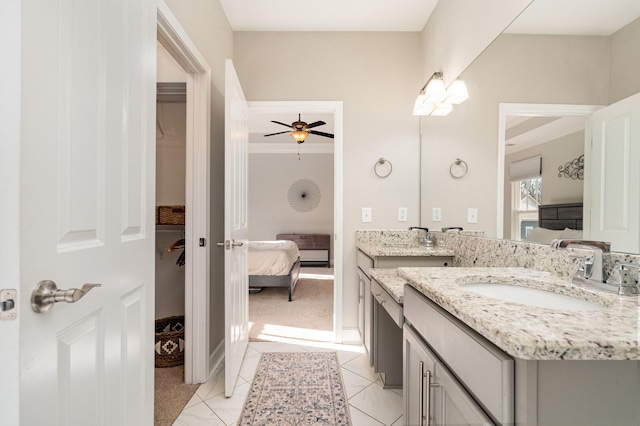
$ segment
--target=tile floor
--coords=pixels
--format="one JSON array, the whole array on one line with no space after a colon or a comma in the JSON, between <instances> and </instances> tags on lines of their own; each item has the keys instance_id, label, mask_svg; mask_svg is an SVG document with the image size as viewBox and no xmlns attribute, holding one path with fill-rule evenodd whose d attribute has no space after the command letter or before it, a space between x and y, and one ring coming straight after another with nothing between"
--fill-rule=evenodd
<instances>
[{"instance_id":1,"label":"tile floor","mask_svg":"<svg viewBox=\"0 0 640 426\"><path fill-rule=\"evenodd\" d=\"M397 426L402 424L403 405L401 389L389 390L383 389L380 381L369 364L361 346L357 346L315 342L282 343L276 342L250 342L242 366L233 397L224 398L224 383L223 372L220 368L208 382L200 386L196 393L188 403L173 426L219 425L224 426L235 425L241 410L262 352L277 352L320 351L335 350L338 354L350 407L353 426L371 426L390 425Z\"/></svg>"}]
</instances>

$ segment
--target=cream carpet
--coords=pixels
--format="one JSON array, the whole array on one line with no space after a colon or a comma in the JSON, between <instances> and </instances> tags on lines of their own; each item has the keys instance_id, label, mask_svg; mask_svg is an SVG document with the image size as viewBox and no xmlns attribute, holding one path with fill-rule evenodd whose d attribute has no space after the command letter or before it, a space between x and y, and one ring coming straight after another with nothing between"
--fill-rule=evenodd
<instances>
[{"instance_id":1,"label":"cream carpet","mask_svg":"<svg viewBox=\"0 0 640 426\"><path fill-rule=\"evenodd\" d=\"M249 309L250 341L277 341L288 342L292 340L325 341L329 342L333 340L333 276L305 273L304 267L293 294L293 301L288 302L288 289L275 287L265 288L259 293L249 294Z\"/></svg>"},{"instance_id":2,"label":"cream carpet","mask_svg":"<svg viewBox=\"0 0 640 426\"><path fill-rule=\"evenodd\" d=\"M336 352L295 353L267 352L262 355L237 425L287 425L291 426L308 425L351 425L349 406Z\"/></svg>"},{"instance_id":3,"label":"cream carpet","mask_svg":"<svg viewBox=\"0 0 640 426\"><path fill-rule=\"evenodd\" d=\"M190 385L184 384L184 366L178 366L166 368L155 368L155 390L154 413L154 426L171 426L198 388L200 384Z\"/></svg>"}]
</instances>

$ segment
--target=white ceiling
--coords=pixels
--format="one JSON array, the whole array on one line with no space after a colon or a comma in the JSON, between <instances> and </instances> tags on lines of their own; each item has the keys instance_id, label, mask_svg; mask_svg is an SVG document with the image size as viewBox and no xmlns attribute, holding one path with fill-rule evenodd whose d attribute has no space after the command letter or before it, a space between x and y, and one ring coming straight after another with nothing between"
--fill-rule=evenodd
<instances>
[{"instance_id":1,"label":"white ceiling","mask_svg":"<svg viewBox=\"0 0 640 426\"><path fill-rule=\"evenodd\" d=\"M438 0L323 0L319 1L307 0L219 0L234 31L422 31Z\"/></svg>"},{"instance_id":2,"label":"white ceiling","mask_svg":"<svg viewBox=\"0 0 640 426\"><path fill-rule=\"evenodd\" d=\"M437 0L296 0L219 0L234 31L421 31L428 20L436 4ZM640 0L534 0L531 4L512 25L507 31L515 33L544 34L608 35L640 16Z\"/></svg>"}]
</instances>

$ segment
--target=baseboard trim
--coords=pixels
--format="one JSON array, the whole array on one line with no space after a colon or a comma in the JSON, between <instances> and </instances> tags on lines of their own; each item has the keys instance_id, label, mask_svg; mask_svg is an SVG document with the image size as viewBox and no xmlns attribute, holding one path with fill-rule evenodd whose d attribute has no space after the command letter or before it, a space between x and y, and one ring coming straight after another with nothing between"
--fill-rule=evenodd
<instances>
[{"instance_id":1,"label":"baseboard trim","mask_svg":"<svg viewBox=\"0 0 640 426\"><path fill-rule=\"evenodd\" d=\"M210 355L209 362L209 367L208 378L211 378L221 365L224 360L225 351L224 342L225 342L223 338L215 349Z\"/></svg>"},{"instance_id":2,"label":"baseboard trim","mask_svg":"<svg viewBox=\"0 0 640 426\"><path fill-rule=\"evenodd\" d=\"M342 331L342 343L347 344L360 344L362 341L359 330L356 328L343 328Z\"/></svg>"}]
</instances>

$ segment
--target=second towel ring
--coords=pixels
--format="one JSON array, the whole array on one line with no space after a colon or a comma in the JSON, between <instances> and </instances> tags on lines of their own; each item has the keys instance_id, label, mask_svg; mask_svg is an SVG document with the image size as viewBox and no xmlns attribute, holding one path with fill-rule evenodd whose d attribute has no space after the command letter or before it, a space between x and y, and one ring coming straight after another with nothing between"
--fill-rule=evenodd
<instances>
[{"instance_id":1,"label":"second towel ring","mask_svg":"<svg viewBox=\"0 0 640 426\"><path fill-rule=\"evenodd\" d=\"M459 158L458 158L451 164L450 168L450 172L451 176L457 179L462 177L465 176L468 170L468 166L467 163Z\"/></svg>"},{"instance_id":2,"label":"second towel ring","mask_svg":"<svg viewBox=\"0 0 640 426\"><path fill-rule=\"evenodd\" d=\"M391 174L392 170L392 164L387 160L383 158L379 158L377 162L374 165L374 172L377 176L381 178L385 178L389 176ZM388 164L388 171L385 173L381 173L378 171L378 167L385 164L385 163Z\"/></svg>"}]
</instances>

